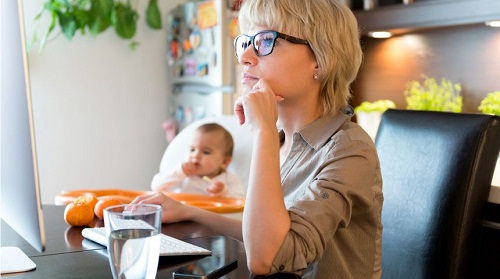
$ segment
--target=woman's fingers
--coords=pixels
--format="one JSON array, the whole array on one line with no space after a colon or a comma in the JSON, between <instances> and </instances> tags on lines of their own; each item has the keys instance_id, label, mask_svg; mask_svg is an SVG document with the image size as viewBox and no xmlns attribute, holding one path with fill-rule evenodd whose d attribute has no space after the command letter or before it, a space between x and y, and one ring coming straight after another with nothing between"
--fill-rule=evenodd
<instances>
[{"instance_id":1,"label":"woman's fingers","mask_svg":"<svg viewBox=\"0 0 500 279\"><path fill-rule=\"evenodd\" d=\"M256 110L261 111L263 113L270 111L275 111L276 107L276 103L278 103L284 100L283 96L276 95L269 85L264 79L260 79L253 87L252 89L246 90L244 94L237 99L234 106L234 114L238 117L240 125L246 123L248 116L252 114L251 111L252 107ZM252 98L253 94L268 94L266 98L272 97L273 101L266 103L261 97L257 98Z\"/></svg>"},{"instance_id":2,"label":"woman's fingers","mask_svg":"<svg viewBox=\"0 0 500 279\"><path fill-rule=\"evenodd\" d=\"M142 195L135 198L131 203L136 204L146 204L144 203L151 204L156 204L161 205L163 202L163 195L160 193L154 193L152 194Z\"/></svg>"},{"instance_id":3,"label":"woman's fingers","mask_svg":"<svg viewBox=\"0 0 500 279\"><path fill-rule=\"evenodd\" d=\"M234 112L237 117L238 117L240 125L244 124L245 122L245 117L243 103L242 96L240 96L235 103L234 108Z\"/></svg>"},{"instance_id":4,"label":"woman's fingers","mask_svg":"<svg viewBox=\"0 0 500 279\"><path fill-rule=\"evenodd\" d=\"M158 192L158 193L149 194L136 197L132 202L136 204L156 204L162 206L162 223L168 223L175 222L184 220L182 215L184 206L183 204L172 199L162 193Z\"/></svg>"}]
</instances>

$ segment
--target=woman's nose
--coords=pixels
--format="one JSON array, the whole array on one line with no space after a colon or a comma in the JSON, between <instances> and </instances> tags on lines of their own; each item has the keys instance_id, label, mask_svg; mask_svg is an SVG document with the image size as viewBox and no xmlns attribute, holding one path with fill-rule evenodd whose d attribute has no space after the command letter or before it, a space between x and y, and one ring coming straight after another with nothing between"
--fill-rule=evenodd
<instances>
[{"instance_id":1,"label":"woman's nose","mask_svg":"<svg viewBox=\"0 0 500 279\"><path fill-rule=\"evenodd\" d=\"M256 58L257 58L253 49L253 46L249 43L248 47L243 51L241 53L238 58L238 63L242 65L255 65L257 60Z\"/></svg>"}]
</instances>

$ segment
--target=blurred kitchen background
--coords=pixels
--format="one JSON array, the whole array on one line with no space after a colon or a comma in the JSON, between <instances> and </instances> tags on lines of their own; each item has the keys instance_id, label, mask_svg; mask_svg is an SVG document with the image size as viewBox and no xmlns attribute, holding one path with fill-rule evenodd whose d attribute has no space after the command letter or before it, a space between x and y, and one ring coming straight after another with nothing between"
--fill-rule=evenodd
<instances>
[{"instance_id":1,"label":"blurred kitchen background","mask_svg":"<svg viewBox=\"0 0 500 279\"><path fill-rule=\"evenodd\" d=\"M241 0L207 0L203 1L159 0L158 4L162 14L162 30L154 30L146 26L144 13L149 0L130 0L131 4L140 13L135 40L138 44L135 50L129 49L129 42L119 38L111 28L96 36L76 34L72 40L65 38L57 25L43 50L39 50L39 39L50 23L50 16L46 13L38 20L34 20L45 0L23 0L25 13L25 27L30 49L29 56L31 84L43 204L54 203L54 197L63 190L90 188L116 188L148 190L152 177L158 170L161 158L168 143L164 129L180 129L198 118L232 113L232 105L240 90L235 79L239 71L233 52L232 40L237 32L236 16ZM365 8L363 0L341 0L352 7L359 22L365 56L363 65L353 87L353 107L364 101L391 99L400 108L405 108L404 88L410 80L420 79L424 74L438 78L444 77L462 84L463 112L476 112L480 101L490 92L500 90L500 29L484 25L494 19L500 20L500 0L380 0ZM370 37L371 32L381 29L393 32L393 37L382 39Z\"/></svg>"},{"instance_id":2,"label":"blurred kitchen background","mask_svg":"<svg viewBox=\"0 0 500 279\"><path fill-rule=\"evenodd\" d=\"M198 118L232 113L235 65L230 28L234 28L239 2L222 0L193 2L182 0L157 1L162 14L162 30L153 30L146 25L144 12L149 0L132 0L131 4L139 13L136 35L133 40L139 43L134 51L129 48L129 42L118 37L111 28L96 36L77 33L70 41L62 34L57 23L43 50L40 50L40 39L50 23L50 14L45 11L37 21L35 16L40 12L45 0L24 0L25 26L27 40L29 44L29 62L42 195L42 203L54 204L54 197L63 190L106 188L116 188L148 190L153 175L158 171L161 158L168 143L165 134L165 124L174 123L178 130ZM175 43L184 44L174 54Z\"/></svg>"}]
</instances>

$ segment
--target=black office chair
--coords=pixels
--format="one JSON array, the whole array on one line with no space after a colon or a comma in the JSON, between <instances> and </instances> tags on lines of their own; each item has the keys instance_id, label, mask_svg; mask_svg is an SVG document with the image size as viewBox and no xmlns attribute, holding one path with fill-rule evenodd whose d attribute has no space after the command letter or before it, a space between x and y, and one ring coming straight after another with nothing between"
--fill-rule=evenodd
<instances>
[{"instance_id":1,"label":"black office chair","mask_svg":"<svg viewBox=\"0 0 500 279\"><path fill-rule=\"evenodd\" d=\"M401 110L388 110L383 115L376 139L376 145L379 155L383 180L384 203L382 212L383 234L382 278L394 279L409 278L474 278L474 261L479 246L482 211L488 197L492 178L500 146L500 117L491 115Z\"/></svg>"}]
</instances>

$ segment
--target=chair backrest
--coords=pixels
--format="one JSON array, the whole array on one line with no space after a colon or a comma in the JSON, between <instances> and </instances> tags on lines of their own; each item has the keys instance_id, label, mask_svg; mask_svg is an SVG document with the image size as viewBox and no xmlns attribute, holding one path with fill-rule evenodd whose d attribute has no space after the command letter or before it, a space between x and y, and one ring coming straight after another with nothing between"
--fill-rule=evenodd
<instances>
[{"instance_id":1,"label":"chair backrest","mask_svg":"<svg viewBox=\"0 0 500 279\"><path fill-rule=\"evenodd\" d=\"M380 160L383 182L384 202L382 214L383 232L382 278L473 278L472 273L476 250L479 246L482 210L487 201L493 174L500 147L500 117L491 115L401 110L388 110L383 115L376 139L376 145Z\"/></svg>"},{"instance_id":2,"label":"chair backrest","mask_svg":"<svg viewBox=\"0 0 500 279\"><path fill-rule=\"evenodd\" d=\"M179 164L185 157L188 151L192 136L196 128L205 123L210 123L214 122L219 124L228 130L233 137L234 145L232 162L228 165L228 170L234 173L240 177L243 187L246 193L248 181L250 162L253 144L252 139L252 135L247 125L240 125L235 115L221 115L223 116L208 117L195 121L184 128L180 132L168 145L162 158L160 165L159 173L167 172ZM152 181L152 186L158 182L155 178L159 175L155 175Z\"/></svg>"}]
</instances>

